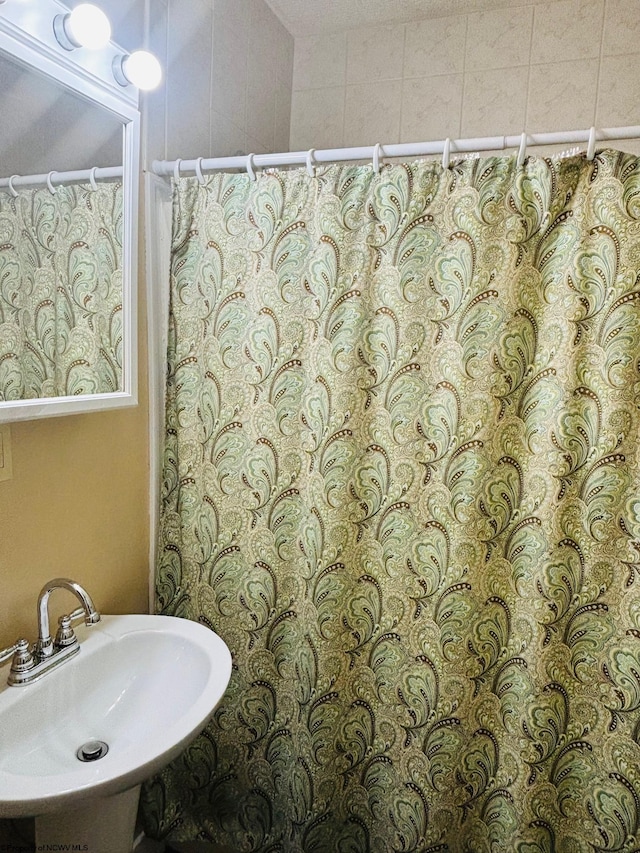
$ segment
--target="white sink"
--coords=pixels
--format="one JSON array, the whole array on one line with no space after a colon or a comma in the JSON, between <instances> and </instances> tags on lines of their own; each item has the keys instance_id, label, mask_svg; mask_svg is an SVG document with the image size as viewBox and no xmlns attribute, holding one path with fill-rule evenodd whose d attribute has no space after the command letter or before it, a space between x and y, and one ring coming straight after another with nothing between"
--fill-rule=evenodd
<instances>
[{"instance_id":1,"label":"white sink","mask_svg":"<svg viewBox=\"0 0 640 853\"><path fill-rule=\"evenodd\" d=\"M105 798L132 789L178 755L208 722L225 691L231 674L231 656L225 643L214 633L198 623L178 618L146 615L104 616L97 625L77 628L81 651L33 684L13 688L5 685L9 667L1 668L0 707L0 818L19 818L75 809L91 798ZM108 753L98 760L84 764L75 755L80 746L96 739L108 744Z\"/></svg>"}]
</instances>

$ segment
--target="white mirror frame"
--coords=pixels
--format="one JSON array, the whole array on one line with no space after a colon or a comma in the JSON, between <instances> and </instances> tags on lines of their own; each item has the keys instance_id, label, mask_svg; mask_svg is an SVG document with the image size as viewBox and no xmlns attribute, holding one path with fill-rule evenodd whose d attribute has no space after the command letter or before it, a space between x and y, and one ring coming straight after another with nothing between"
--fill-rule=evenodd
<instances>
[{"instance_id":1,"label":"white mirror frame","mask_svg":"<svg viewBox=\"0 0 640 853\"><path fill-rule=\"evenodd\" d=\"M53 22L56 15L69 13L69 8L57 0L11 0L0 4L0 51L110 112L123 123L123 255L122 260L123 282L123 361L122 392L9 401L0 401L0 423L126 407L137 405L137 266L138 192L140 157L140 116L138 108L138 90L133 86L121 87L114 79L112 69L113 59L127 52L111 41L104 49L91 51L80 47L70 53L59 45L54 35Z\"/></svg>"}]
</instances>

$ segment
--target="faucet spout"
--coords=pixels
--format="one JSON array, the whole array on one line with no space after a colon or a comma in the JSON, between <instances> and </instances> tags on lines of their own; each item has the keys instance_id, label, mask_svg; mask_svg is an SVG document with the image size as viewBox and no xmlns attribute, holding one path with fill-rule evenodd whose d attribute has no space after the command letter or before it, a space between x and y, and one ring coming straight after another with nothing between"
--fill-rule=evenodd
<instances>
[{"instance_id":1,"label":"faucet spout","mask_svg":"<svg viewBox=\"0 0 640 853\"><path fill-rule=\"evenodd\" d=\"M37 608L38 612L38 638L35 649L35 654L38 659L49 658L53 653L53 641L50 634L50 628L48 606L51 593L58 588L65 589L74 594L80 601L84 612L85 624L90 625L100 621L100 616L95 607L90 596L82 586L75 581L65 578L55 578L45 584L39 595Z\"/></svg>"}]
</instances>

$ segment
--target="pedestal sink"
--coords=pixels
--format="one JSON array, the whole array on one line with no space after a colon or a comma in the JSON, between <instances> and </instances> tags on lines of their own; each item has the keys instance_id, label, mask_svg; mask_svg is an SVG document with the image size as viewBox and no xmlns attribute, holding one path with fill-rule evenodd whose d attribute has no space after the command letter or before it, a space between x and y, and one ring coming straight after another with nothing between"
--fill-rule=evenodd
<instances>
[{"instance_id":1,"label":"pedestal sink","mask_svg":"<svg viewBox=\"0 0 640 853\"><path fill-rule=\"evenodd\" d=\"M45 845L43 849L83 849L92 853L130 853L140 783L178 755L205 726L225 692L231 672L231 656L225 643L213 632L198 623L174 617L142 615L104 616L97 625L77 628L81 652L31 685L10 688L4 681L9 667L0 669L3 684L0 688L0 818L36 817L36 846ZM100 758L94 758L98 741L108 748ZM77 754L83 747L91 760L82 762Z\"/></svg>"}]
</instances>

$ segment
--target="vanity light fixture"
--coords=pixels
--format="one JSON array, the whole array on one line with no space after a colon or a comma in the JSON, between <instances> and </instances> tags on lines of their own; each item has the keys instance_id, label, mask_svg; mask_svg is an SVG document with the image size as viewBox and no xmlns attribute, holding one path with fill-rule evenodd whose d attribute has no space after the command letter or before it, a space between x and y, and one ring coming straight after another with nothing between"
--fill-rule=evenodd
<instances>
[{"instance_id":1,"label":"vanity light fixture","mask_svg":"<svg viewBox=\"0 0 640 853\"><path fill-rule=\"evenodd\" d=\"M153 54L144 50L137 50L130 54L120 55L114 58L112 67L114 77L118 84L124 87L132 84L142 91L152 90L158 86L162 78L162 69L159 61Z\"/></svg>"},{"instance_id":2,"label":"vanity light fixture","mask_svg":"<svg viewBox=\"0 0 640 853\"><path fill-rule=\"evenodd\" d=\"M70 13L58 15L54 18L53 25L55 36L59 44L65 49L70 51L80 47L91 49L99 49L105 47L111 39L111 26L108 18L104 12L96 6L90 3L80 3Z\"/></svg>"}]
</instances>

